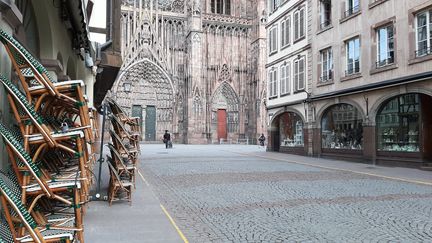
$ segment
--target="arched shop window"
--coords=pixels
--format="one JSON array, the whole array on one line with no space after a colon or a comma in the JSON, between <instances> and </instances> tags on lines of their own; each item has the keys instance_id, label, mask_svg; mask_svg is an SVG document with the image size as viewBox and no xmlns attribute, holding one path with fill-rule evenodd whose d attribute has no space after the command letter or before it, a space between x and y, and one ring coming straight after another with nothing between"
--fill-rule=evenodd
<instances>
[{"instance_id":1,"label":"arched shop window","mask_svg":"<svg viewBox=\"0 0 432 243\"><path fill-rule=\"evenodd\" d=\"M294 147L304 147L303 126L303 122L301 117L295 113L291 112L288 112L281 115L279 119L280 142L281 146Z\"/></svg>"},{"instance_id":2,"label":"arched shop window","mask_svg":"<svg viewBox=\"0 0 432 243\"><path fill-rule=\"evenodd\" d=\"M322 119L321 124L322 148L331 149L338 149L359 150L363 149L363 135L362 118L360 113L354 106L347 104L338 104L329 108L325 113Z\"/></svg>"},{"instance_id":3,"label":"arched shop window","mask_svg":"<svg viewBox=\"0 0 432 243\"><path fill-rule=\"evenodd\" d=\"M422 101L421 96L428 96L416 94L407 94L399 96L387 101L378 113L376 121L377 125L377 136L378 142L377 147L379 151L417 152L420 152L421 137L420 139L421 119L421 105Z\"/></svg>"}]
</instances>

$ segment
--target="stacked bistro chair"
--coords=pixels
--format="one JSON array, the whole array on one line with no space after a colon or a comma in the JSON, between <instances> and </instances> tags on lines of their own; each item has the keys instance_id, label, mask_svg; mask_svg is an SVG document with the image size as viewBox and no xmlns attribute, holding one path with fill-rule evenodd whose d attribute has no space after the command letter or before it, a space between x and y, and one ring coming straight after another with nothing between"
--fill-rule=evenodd
<instances>
[{"instance_id":1,"label":"stacked bistro chair","mask_svg":"<svg viewBox=\"0 0 432 243\"><path fill-rule=\"evenodd\" d=\"M38 109L50 110L54 114L60 115L66 111L69 115L79 119L82 126L90 126L90 121L89 110L82 89L84 85L83 81L79 80L75 80L62 82L57 82L51 77L46 69L15 39L0 29L0 40L4 45L12 62L13 67L17 75L25 93L26 97L29 102L34 102L34 106ZM93 135L90 127L85 130L89 144L92 143ZM50 105L43 106L43 103L47 103Z\"/></svg>"},{"instance_id":2,"label":"stacked bistro chair","mask_svg":"<svg viewBox=\"0 0 432 243\"><path fill-rule=\"evenodd\" d=\"M111 137L111 142L107 145L110 151L110 155L108 157L108 164L110 172L110 182L108 192L108 198L110 205L115 201L126 198L131 204L131 193L132 187L135 187L135 174L139 151L140 131L140 123L139 118L135 118L129 117L113 99L107 98L107 102L111 111L109 118L111 123L111 127L109 132Z\"/></svg>"},{"instance_id":3,"label":"stacked bistro chair","mask_svg":"<svg viewBox=\"0 0 432 243\"><path fill-rule=\"evenodd\" d=\"M34 208L43 197L49 198L56 202L65 206L65 208L73 208L76 221L76 228L82 230L82 216L80 191L81 185L79 171L69 171L62 174L58 173L51 174L35 163L30 156L24 149L22 145L22 138L20 138L18 133L15 134L0 123L0 132L7 147L8 154L11 161L11 165L16 183L15 186L21 189L21 200L23 204L28 203L29 208ZM77 233L80 237L81 232Z\"/></svg>"},{"instance_id":4,"label":"stacked bistro chair","mask_svg":"<svg viewBox=\"0 0 432 243\"><path fill-rule=\"evenodd\" d=\"M3 242L73 242L76 233L82 231L75 226L75 219L74 215L66 211L53 211L44 215L40 211L43 206L37 205L32 208L28 208L22 201L20 188L8 174L0 171L0 200L2 204L1 224L0 235Z\"/></svg>"},{"instance_id":5,"label":"stacked bistro chair","mask_svg":"<svg viewBox=\"0 0 432 243\"><path fill-rule=\"evenodd\" d=\"M1 227L0 242L72 242L76 240L84 242L83 216L85 212L85 204L88 200L90 186L92 182L92 172L95 161L94 130L96 123L96 113L89 109L83 90L84 83L80 80L58 82L52 78L44 67L16 40L0 29L0 41L4 46L11 60L14 72L12 81L0 74L0 82L6 91L8 100L16 122L15 126L7 127L0 122L0 134L6 146L6 150L10 161L10 169L6 172L0 171L0 185L1 209L0 221ZM130 171L122 171L121 177L126 177Z\"/></svg>"},{"instance_id":6,"label":"stacked bistro chair","mask_svg":"<svg viewBox=\"0 0 432 243\"><path fill-rule=\"evenodd\" d=\"M84 134L86 150L91 152L93 155L95 150L93 130L91 126L90 113L83 91L84 82L80 80L74 80L61 82L57 82L51 77L46 69L16 40L2 30L0 30L0 40L3 44L11 60L22 91L21 96L25 98L33 107L36 112L42 113L49 117L51 121L55 119L61 123L67 123L69 127L81 126ZM51 148L57 144L48 138ZM96 159L91 155L88 159L94 164ZM23 124L21 130L24 135L26 132ZM47 135L42 133L45 139L47 139Z\"/></svg>"},{"instance_id":7,"label":"stacked bistro chair","mask_svg":"<svg viewBox=\"0 0 432 243\"><path fill-rule=\"evenodd\" d=\"M118 105L116 101L109 97L107 97L107 101L111 111L117 118L128 125L130 125L133 132L140 132L140 121L139 117L129 117L125 111Z\"/></svg>"}]
</instances>

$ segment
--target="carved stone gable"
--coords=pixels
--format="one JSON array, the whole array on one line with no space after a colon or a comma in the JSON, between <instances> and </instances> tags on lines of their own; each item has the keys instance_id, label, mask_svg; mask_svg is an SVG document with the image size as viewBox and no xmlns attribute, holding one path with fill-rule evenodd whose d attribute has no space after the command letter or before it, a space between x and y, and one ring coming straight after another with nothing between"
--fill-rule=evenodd
<instances>
[{"instance_id":1,"label":"carved stone gable","mask_svg":"<svg viewBox=\"0 0 432 243\"><path fill-rule=\"evenodd\" d=\"M224 64L221 69L219 77L219 81L222 82L231 82L231 75L227 65L225 64Z\"/></svg>"}]
</instances>

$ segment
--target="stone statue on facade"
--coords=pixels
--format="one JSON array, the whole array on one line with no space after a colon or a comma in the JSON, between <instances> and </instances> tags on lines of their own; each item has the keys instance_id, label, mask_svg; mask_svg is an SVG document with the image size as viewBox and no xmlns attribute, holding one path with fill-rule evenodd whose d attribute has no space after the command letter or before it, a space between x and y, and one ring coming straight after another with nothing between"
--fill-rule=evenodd
<instances>
[{"instance_id":1,"label":"stone statue on facade","mask_svg":"<svg viewBox=\"0 0 432 243\"><path fill-rule=\"evenodd\" d=\"M201 13L201 11L200 0L193 0L192 5L192 15L200 15Z\"/></svg>"}]
</instances>

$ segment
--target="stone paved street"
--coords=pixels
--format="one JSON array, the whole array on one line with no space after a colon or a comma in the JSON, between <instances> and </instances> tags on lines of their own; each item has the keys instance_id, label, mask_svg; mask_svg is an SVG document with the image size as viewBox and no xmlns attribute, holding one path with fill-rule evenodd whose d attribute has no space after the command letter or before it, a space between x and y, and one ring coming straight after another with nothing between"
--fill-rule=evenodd
<instances>
[{"instance_id":1,"label":"stone paved street","mask_svg":"<svg viewBox=\"0 0 432 243\"><path fill-rule=\"evenodd\" d=\"M192 242L378 242L432 242L432 186L428 185L394 180L370 175L315 167L270 158L271 153L267 153L255 146L209 145L205 146L175 145L173 149L167 150L160 145L143 145L141 172L188 240ZM278 155L293 160L320 160L288 155ZM431 181L428 174L418 171L427 181ZM348 167L353 163L345 162Z\"/></svg>"}]
</instances>

